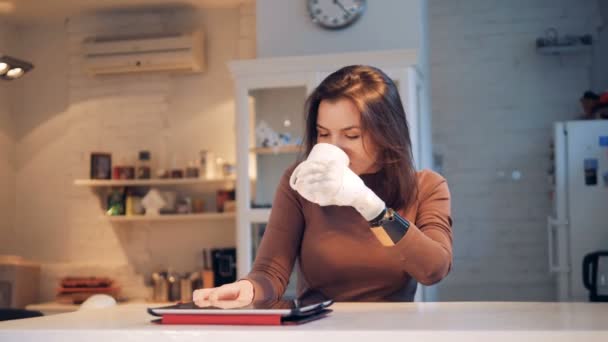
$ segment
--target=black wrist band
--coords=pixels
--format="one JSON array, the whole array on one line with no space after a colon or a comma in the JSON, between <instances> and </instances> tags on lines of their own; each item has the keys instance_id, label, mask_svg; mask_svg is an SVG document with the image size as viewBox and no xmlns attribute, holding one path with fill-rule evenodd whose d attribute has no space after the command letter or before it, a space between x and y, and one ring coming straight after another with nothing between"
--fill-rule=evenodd
<instances>
[{"instance_id":1,"label":"black wrist band","mask_svg":"<svg viewBox=\"0 0 608 342\"><path fill-rule=\"evenodd\" d=\"M378 216L377 216L373 219L369 221L368 222L370 226L371 227L375 227L379 226L379 223L381 219L385 216L387 209L388 208L384 208Z\"/></svg>"},{"instance_id":2,"label":"black wrist band","mask_svg":"<svg viewBox=\"0 0 608 342\"><path fill-rule=\"evenodd\" d=\"M388 208L383 211L383 215L377 220L370 221L370 227L382 227L383 229L395 244L403 238L407 232L409 228L410 224L407 220L403 218L396 212L392 209Z\"/></svg>"}]
</instances>

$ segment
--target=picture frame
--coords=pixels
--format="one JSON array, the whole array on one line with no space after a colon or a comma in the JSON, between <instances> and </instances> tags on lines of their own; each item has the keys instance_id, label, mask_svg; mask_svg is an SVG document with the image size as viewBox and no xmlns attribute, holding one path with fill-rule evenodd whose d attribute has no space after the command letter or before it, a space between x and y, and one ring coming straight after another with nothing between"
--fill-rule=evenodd
<instances>
[{"instance_id":1,"label":"picture frame","mask_svg":"<svg viewBox=\"0 0 608 342\"><path fill-rule=\"evenodd\" d=\"M91 153L90 174L90 179L112 179L112 162L110 153L94 152Z\"/></svg>"}]
</instances>

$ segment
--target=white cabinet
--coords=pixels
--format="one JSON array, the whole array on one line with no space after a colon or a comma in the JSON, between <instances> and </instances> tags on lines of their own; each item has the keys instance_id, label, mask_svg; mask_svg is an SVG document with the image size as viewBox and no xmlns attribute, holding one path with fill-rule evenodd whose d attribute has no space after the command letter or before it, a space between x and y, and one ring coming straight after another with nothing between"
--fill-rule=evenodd
<instances>
[{"instance_id":1,"label":"white cabinet","mask_svg":"<svg viewBox=\"0 0 608 342\"><path fill-rule=\"evenodd\" d=\"M430 156L422 156L422 151L430 151L423 148L419 142L427 140L421 135L427 134L420 130L422 118L418 108L422 78L416 66L417 60L416 50L395 50L387 51L289 57L233 61L228 63L235 83L237 155L236 169L237 173L237 224L236 228L237 264L238 277L243 277L250 271L252 264L252 223L267 222L271 209L252 209L251 202L257 194L272 199L278 179L285 169L277 170L273 163L285 165L294 162L298 150L292 147L275 155L267 149L257 149L255 145L254 132L256 117L263 116L267 113L255 113L256 109L273 107L273 95L276 100L276 108L285 102L285 98L299 92L303 95L291 102L297 103L297 107L285 111L284 116L294 122L303 121L303 104L305 99L326 76L344 66L356 64L370 65L380 68L397 83L403 104L406 110L412 139L414 159L418 168L429 167ZM281 158L281 162L275 161L271 162L273 170L263 170L259 168L262 158ZM257 105L255 97L265 90L266 105ZM270 181L260 182L268 173L273 175ZM297 135L303 136L304 124ZM258 181L253 187L250 178Z\"/></svg>"}]
</instances>

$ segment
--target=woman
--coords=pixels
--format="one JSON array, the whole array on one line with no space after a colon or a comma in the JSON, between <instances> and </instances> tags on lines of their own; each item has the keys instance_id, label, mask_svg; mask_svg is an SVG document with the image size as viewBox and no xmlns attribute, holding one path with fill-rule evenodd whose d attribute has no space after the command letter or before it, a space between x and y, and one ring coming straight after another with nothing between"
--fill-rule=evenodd
<instances>
[{"instance_id":1,"label":"woman","mask_svg":"<svg viewBox=\"0 0 608 342\"><path fill-rule=\"evenodd\" d=\"M237 307L247 305L253 301L278 299L283 295L296 259L299 267L298 296L314 291L336 301L413 301L418 282L427 285L436 283L446 276L451 268L452 246L450 196L446 180L431 170L416 172L413 163L409 131L403 107L395 83L380 70L367 66L347 66L328 76L309 97L306 104L306 160L286 170L277 189L269 221L251 272L242 280L215 288L196 290L192 296L198 306ZM347 154L342 160L339 153Z\"/></svg>"}]
</instances>

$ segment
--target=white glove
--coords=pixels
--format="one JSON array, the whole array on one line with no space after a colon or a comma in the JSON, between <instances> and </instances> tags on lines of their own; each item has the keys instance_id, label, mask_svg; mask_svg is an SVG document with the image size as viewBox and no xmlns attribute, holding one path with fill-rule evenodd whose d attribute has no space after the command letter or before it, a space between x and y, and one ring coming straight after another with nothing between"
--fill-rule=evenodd
<instances>
[{"instance_id":1,"label":"white glove","mask_svg":"<svg viewBox=\"0 0 608 342\"><path fill-rule=\"evenodd\" d=\"M308 200L321 206L333 205L346 206L352 206L368 221L370 221L378 216L385 208L385 203L370 189L365 185L361 178L354 173L349 167L342 162L337 160L306 160L296 167L290 178L290 186Z\"/></svg>"}]
</instances>

